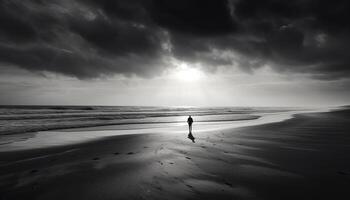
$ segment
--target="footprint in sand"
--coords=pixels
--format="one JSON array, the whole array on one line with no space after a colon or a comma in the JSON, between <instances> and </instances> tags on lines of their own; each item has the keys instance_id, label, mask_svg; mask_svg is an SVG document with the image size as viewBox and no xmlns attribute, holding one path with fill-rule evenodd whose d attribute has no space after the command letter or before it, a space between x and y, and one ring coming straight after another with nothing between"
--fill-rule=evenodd
<instances>
[{"instance_id":1,"label":"footprint in sand","mask_svg":"<svg viewBox=\"0 0 350 200\"><path fill-rule=\"evenodd\" d=\"M184 157L187 159L192 159L189 157Z\"/></svg>"},{"instance_id":2,"label":"footprint in sand","mask_svg":"<svg viewBox=\"0 0 350 200\"><path fill-rule=\"evenodd\" d=\"M32 174L37 173L39 171L36 169L34 169L29 172Z\"/></svg>"},{"instance_id":3,"label":"footprint in sand","mask_svg":"<svg viewBox=\"0 0 350 200\"><path fill-rule=\"evenodd\" d=\"M347 175L349 174L343 171L338 171L337 173L341 175Z\"/></svg>"},{"instance_id":4,"label":"footprint in sand","mask_svg":"<svg viewBox=\"0 0 350 200\"><path fill-rule=\"evenodd\" d=\"M115 152L114 155L119 155L120 153L119 152Z\"/></svg>"},{"instance_id":5,"label":"footprint in sand","mask_svg":"<svg viewBox=\"0 0 350 200\"><path fill-rule=\"evenodd\" d=\"M128 152L127 155L131 155L135 153L133 152Z\"/></svg>"},{"instance_id":6,"label":"footprint in sand","mask_svg":"<svg viewBox=\"0 0 350 200\"><path fill-rule=\"evenodd\" d=\"M169 164L175 164L173 162L169 162Z\"/></svg>"},{"instance_id":7,"label":"footprint in sand","mask_svg":"<svg viewBox=\"0 0 350 200\"><path fill-rule=\"evenodd\" d=\"M91 160L99 160L101 158L96 157Z\"/></svg>"},{"instance_id":8,"label":"footprint in sand","mask_svg":"<svg viewBox=\"0 0 350 200\"><path fill-rule=\"evenodd\" d=\"M31 188L32 190L36 190L39 189L40 185L38 183L34 183Z\"/></svg>"},{"instance_id":9,"label":"footprint in sand","mask_svg":"<svg viewBox=\"0 0 350 200\"><path fill-rule=\"evenodd\" d=\"M179 150L179 152L183 154L187 154L187 152L185 151Z\"/></svg>"},{"instance_id":10,"label":"footprint in sand","mask_svg":"<svg viewBox=\"0 0 350 200\"><path fill-rule=\"evenodd\" d=\"M230 183L225 181L224 183L230 187L232 187L234 186Z\"/></svg>"}]
</instances>

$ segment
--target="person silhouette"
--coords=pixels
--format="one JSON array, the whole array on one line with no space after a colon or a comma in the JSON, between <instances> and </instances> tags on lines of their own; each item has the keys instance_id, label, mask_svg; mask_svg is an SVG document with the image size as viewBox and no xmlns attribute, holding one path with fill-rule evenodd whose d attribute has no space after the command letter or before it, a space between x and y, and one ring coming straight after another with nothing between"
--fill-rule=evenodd
<instances>
[{"instance_id":1,"label":"person silhouette","mask_svg":"<svg viewBox=\"0 0 350 200\"><path fill-rule=\"evenodd\" d=\"M192 140L193 143L195 143L195 139L193 135L192 134L192 126L193 120L190 114L187 120L187 122L189 126L189 132L188 137L191 141Z\"/></svg>"}]
</instances>

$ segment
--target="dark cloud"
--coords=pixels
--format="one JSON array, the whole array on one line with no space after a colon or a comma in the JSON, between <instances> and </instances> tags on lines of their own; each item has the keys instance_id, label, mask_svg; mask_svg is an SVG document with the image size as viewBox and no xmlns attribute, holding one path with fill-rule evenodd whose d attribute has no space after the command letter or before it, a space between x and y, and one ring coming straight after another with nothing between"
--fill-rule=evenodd
<instances>
[{"instance_id":1,"label":"dark cloud","mask_svg":"<svg viewBox=\"0 0 350 200\"><path fill-rule=\"evenodd\" d=\"M267 65L282 73L306 73L317 79L335 79L348 77L350 60L348 54L350 50L349 2L344 0L335 1L309 0L282 1L278 0L216 0L130 0L126 1L118 0L77 0L73 1L63 0L40 1L0 0L0 64L5 65L13 65L33 71L48 71L83 78L91 78L115 74L151 76L170 66L167 62L168 57L199 64L209 71L215 71L217 66L238 67L245 71L251 72L262 66Z\"/></svg>"},{"instance_id":2,"label":"dark cloud","mask_svg":"<svg viewBox=\"0 0 350 200\"><path fill-rule=\"evenodd\" d=\"M0 33L0 37L1 41L22 42L26 42L36 40L37 36L35 29L31 25L26 22L25 18L21 17L17 11L16 10L17 7L8 2L5 1L0 3L0 27L1 25Z\"/></svg>"},{"instance_id":3,"label":"dark cloud","mask_svg":"<svg viewBox=\"0 0 350 200\"><path fill-rule=\"evenodd\" d=\"M179 0L175 1L167 0L155 0L151 11L151 15L155 22L171 31L187 33L196 36L206 36L226 34L230 33L235 30L235 23L230 13L230 9L228 1L221 0L217 1L205 0Z\"/></svg>"},{"instance_id":4,"label":"dark cloud","mask_svg":"<svg viewBox=\"0 0 350 200\"><path fill-rule=\"evenodd\" d=\"M267 65L280 72L292 72L309 73L312 77L325 79L326 78L335 79L349 76L349 61L348 57L349 47L349 28L348 13L349 5L348 1L338 1L334 2L324 1L285 1L271 0L267 1L251 0L231 1L233 7L231 16L237 27L228 34L222 34L204 38L200 35L186 34L184 30L182 36L176 32L172 34L174 50L174 54L181 59L195 62L208 61L206 58L213 58L211 64L217 63L219 65L235 65L240 67L246 71L252 71L256 68ZM230 52L235 55L234 57L216 56L218 51L223 53Z\"/></svg>"},{"instance_id":5,"label":"dark cloud","mask_svg":"<svg viewBox=\"0 0 350 200\"><path fill-rule=\"evenodd\" d=\"M77 1L15 1L1 1L0 10L0 26L0 62L4 65L15 65L31 71L48 71L81 78L91 78L119 73L126 75L134 74L148 77L161 72L160 68L164 66L163 59L166 53L161 44L167 39L164 30L156 27L151 27L151 23L143 24L144 18L140 17L129 17L125 14L112 14L112 7L95 5L94 2L84 3Z\"/></svg>"}]
</instances>

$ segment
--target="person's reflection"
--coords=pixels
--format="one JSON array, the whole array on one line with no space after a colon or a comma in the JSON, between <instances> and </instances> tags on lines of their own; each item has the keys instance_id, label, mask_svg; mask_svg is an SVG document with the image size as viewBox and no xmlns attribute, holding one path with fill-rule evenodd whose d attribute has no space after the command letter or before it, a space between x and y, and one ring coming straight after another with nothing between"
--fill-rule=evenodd
<instances>
[{"instance_id":1,"label":"person's reflection","mask_svg":"<svg viewBox=\"0 0 350 200\"><path fill-rule=\"evenodd\" d=\"M189 132L188 137L191 141L192 140L193 143L195 143L195 139L193 135L192 134L192 126L193 120L191 116L191 114L188 118L187 122L189 126Z\"/></svg>"}]
</instances>

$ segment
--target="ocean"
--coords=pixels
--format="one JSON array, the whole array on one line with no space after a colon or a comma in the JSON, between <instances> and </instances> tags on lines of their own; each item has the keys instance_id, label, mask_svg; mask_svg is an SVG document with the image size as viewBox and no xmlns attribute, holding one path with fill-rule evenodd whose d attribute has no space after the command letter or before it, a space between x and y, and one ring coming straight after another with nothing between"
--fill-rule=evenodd
<instances>
[{"instance_id":1,"label":"ocean","mask_svg":"<svg viewBox=\"0 0 350 200\"><path fill-rule=\"evenodd\" d=\"M186 119L188 115L192 115L195 122L209 122L247 120L252 120L257 119L265 113L271 113L282 112L292 110L292 108L251 107L151 107L129 106L0 106L0 135L7 135L52 130L74 128L91 127L111 125L132 125L147 124L182 123L186 123Z\"/></svg>"}]
</instances>

